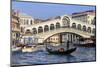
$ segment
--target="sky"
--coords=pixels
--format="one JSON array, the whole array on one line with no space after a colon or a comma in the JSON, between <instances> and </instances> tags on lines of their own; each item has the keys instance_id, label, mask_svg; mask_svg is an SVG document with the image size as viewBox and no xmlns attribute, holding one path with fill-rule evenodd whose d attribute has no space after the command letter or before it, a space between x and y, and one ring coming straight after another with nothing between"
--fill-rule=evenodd
<instances>
[{"instance_id":1,"label":"sky","mask_svg":"<svg viewBox=\"0 0 100 67\"><path fill-rule=\"evenodd\" d=\"M41 3L37 2L39 3L33 2L21 2L19 1L15 2L17 1L12 1L12 9L18 10L20 12L25 13L35 18L44 19L46 19L52 17L59 16L67 14L69 15L75 12L79 12L89 10L95 10L95 6L91 6L81 5L74 5L68 4L64 5L66 4L61 4L47 3Z\"/></svg>"}]
</instances>

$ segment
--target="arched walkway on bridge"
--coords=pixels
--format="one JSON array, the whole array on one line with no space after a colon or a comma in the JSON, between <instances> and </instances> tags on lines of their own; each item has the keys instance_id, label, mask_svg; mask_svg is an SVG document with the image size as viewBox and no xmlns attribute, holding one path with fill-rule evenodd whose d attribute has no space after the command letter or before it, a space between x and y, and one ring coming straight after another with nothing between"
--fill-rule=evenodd
<instances>
[{"instance_id":1,"label":"arched walkway on bridge","mask_svg":"<svg viewBox=\"0 0 100 67\"><path fill-rule=\"evenodd\" d=\"M33 34L37 34L37 29L35 28L31 29L33 30Z\"/></svg>"},{"instance_id":2,"label":"arched walkway on bridge","mask_svg":"<svg viewBox=\"0 0 100 67\"><path fill-rule=\"evenodd\" d=\"M72 28L76 29L76 23L72 23Z\"/></svg>"},{"instance_id":3,"label":"arched walkway on bridge","mask_svg":"<svg viewBox=\"0 0 100 67\"><path fill-rule=\"evenodd\" d=\"M56 24L56 29L60 28L60 23L58 21Z\"/></svg>"},{"instance_id":4,"label":"arched walkway on bridge","mask_svg":"<svg viewBox=\"0 0 100 67\"><path fill-rule=\"evenodd\" d=\"M81 30L86 31L87 30L85 25L83 25L83 29Z\"/></svg>"},{"instance_id":5,"label":"arched walkway on bridge","mask_svg":"<svg viewBox=\"0 0 100 67\"><path fill-rule=\"evenodd\" d=\"M50 24L50 30L54 30L55 29L54 24Z\"/></svg>"},{"instance_id":6,"label":"arched walkway on bridge","mask_svg":"<svg viewBox=\"0 0 100 67\"><path fill-rule=\"evenodd\" d=\"M81 24L78 24L77 27L78 30L81 30Z\"/></svg>"},{"instance_id":7,"label":"arched walkway on bridge","mask_svg":"<svg viewBox=\"0 0 100 67\"><path fill-rule=\"evenodd\" d=\"M91 27L88 27L87 32L90 33L91 33Z\"/></svg>"},{"instance_id":8,"label":"arched walkway on bridge","mask_svg":"<svg viewBox=\"0 0 100 67\"><path fill-rule=\"evenodd\" d=\"M38 29L38 33L42 33L43 31L43 30L42 26L39 26Z\"/></svg>"},{"instance_id":9,"label":"arched walkway on bridge","mask_svg":"<svg viewBox=\"0 0 100 67\"><path fill-rule=\"evenodd\" d=\"M49 27L50 26L46 25L44 27L44 32L49 31Z\"/></svg>"}]
</instances>

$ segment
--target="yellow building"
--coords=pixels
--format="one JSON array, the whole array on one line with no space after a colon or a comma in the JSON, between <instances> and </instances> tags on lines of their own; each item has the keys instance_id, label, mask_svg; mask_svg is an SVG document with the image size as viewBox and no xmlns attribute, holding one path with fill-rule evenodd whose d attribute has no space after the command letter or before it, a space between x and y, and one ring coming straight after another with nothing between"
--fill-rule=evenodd
<instances>
[{"instance_id":1,"label":"yellow building","mask_svg":"<svg viewBox=\"0 0 100 67\"><path fill-rule=\"evenodd\" d=\"M12 17L11 26L11 30L12 36L11 34L12 38L12 45L17 45L19 43L20 35L20 26L19 21L18 12L15 12L13 9L12 11Z\"/></svg>"}]
</instances>

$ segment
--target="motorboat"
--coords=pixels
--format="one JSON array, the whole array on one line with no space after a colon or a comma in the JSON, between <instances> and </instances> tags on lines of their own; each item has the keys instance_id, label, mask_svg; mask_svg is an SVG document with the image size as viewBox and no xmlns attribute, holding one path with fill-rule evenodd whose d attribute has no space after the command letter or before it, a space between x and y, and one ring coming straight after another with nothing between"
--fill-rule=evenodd
<instances>
[{"instance_id":1,"label":"motorboat","mask_svg":"<svg viewBox=\"0 0 100 67\"><path fill-rule=\"evenodd\" d=\"M96 45L94 41L90 40L83 40L85 41L81 41L78 43L73 44L77 46L90 47L95 47Z\"/></svg>"},{"instance_id":2,"label":"motorboat","mask_svg":"<svg viewBox=\"0 0 100 67\"><path fill-rule=\"evenodd\" d=\"M22 52L32 52L37 51L37 46L25 46L22 48Z\"/></svg>"},{"instance_id":3,"label":"motorboat","mask_svg":"<svg viewBox=\"0 0 100 67\"><path fill-rule=\"evenodd\" d=\"M12 45L11 51L16 52L16 51L20 51L21 49L21 47L13 46Z\"/></svg>"}]
</instances>

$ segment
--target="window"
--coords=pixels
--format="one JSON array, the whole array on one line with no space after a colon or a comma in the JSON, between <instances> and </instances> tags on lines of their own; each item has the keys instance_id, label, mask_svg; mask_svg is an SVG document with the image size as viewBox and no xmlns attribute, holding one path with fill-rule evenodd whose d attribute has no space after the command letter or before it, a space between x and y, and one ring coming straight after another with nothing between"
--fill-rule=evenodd
<instances>
[{"instance_id":1,"label":"window","mask_svg":"<svg viewBox=\"0 0 100 67\"><path fill-rule=\"evenodd\" d=\"M29 44L30 45L32 45L33 41L32 37L30 37L28 38Z\"/></svg>"},{"instance_id":2,"label":"window","mask_svg":"<svg viewBox=\"0 0 100 67\"><path fill-rule=\"evenodd\" d=\"M28 25L28 20L26 20L26 24Z\"/></svg>"},{"instance_id":3,"label":"window","mask_svg":"<svg viewBox=\"0 0 100 67\"><path fill-rule=\"evenodd\" d=\"M32 25L32 19L30 22L30 25Z\"/></svg>"},{"instance_id":4,"label":"window","mask_svg":"<svg viewBox=\"0 0 100 67\"><path fill-rule=\"evenodd\" d=\"M21 31L22 33L24 29L22 28L24 27L21 27Z\"/></svg>"}]
</instances>

